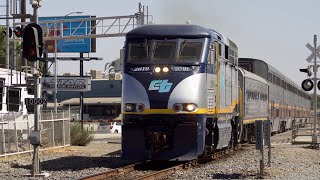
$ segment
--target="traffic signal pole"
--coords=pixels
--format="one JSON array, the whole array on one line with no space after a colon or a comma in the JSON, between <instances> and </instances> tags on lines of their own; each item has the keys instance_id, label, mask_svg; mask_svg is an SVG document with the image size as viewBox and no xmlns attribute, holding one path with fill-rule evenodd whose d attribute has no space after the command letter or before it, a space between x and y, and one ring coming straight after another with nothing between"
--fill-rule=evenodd
<instances>
[{"instance_id":1,"label":"traffic signal pole","mask_svg":"<svg viewBox=\"0 0 320 180\"><path fill-rule=\"evenodd\" d=\"M41 94L40 74L38 71L39 69L39 61L34 61L33 67L34 87L34 97L36 98L40 98ZM40 162L39 155L40 143L38 144L33 144L34 148L33 157L32 168L31 172L31 176L35 177L35 176L40 174ZM39 134L39 141L40 139L39 121L40 119L40 105L36 104L35 106L34 104L34 132L38 134ZM37 3L33 3L32 6L34 11L33 18L34 23L36 23L38 22L38 18L37 11L39 7L39 4Z\"/></svg>"},{"instance_id":2,"label":"traffic signal pole","mask_svg":"<svg viewBox=\"0 0 320 180\"><path fill-rule=\"evenodd\" d=\"M9 33L10 35L9 28L9 0L7 0L6 3L6 41L5 56L5 68L8 69L9 67L9 47L10 49L9 42Z\"/></svg>"}]
</instances>

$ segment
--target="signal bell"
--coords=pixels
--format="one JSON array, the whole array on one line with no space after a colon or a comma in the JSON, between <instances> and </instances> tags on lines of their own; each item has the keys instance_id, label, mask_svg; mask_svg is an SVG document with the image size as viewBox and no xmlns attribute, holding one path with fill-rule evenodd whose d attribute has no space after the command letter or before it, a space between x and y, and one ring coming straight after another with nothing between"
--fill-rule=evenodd
<instances>
[{"instance_id":1,"label":"signal bell","mask_svg":"<svg viewBox=\"0 0 320 180\"><path fill-rule=\"evenodd\" d=\"M299 68L300 72L308 73L306 74L310 77L312 74L312 66L308 66L308 68L304 69L300 69Z\"/></svg>"},{"instance_id":2,"label":"signal bell","mask_svg":"<svg viewBox=\"0 0 320 180\"><path fill-rule=\"evenodd\" d=\"M305 91L309 91L313 89L314 85L313 81L309 79L305 79L302 83L301 85L303 90ZM317 87L318 85L318 90L320 86L319 82L318 81Z\"/></svg>"}]
</instances>

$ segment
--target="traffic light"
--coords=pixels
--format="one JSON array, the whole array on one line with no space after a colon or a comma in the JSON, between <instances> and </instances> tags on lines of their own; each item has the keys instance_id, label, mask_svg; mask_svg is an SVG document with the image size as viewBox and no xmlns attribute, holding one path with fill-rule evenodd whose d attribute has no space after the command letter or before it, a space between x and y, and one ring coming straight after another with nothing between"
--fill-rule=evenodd
<instances>
[{"instance_id":1,"label":"traffic light","mask_svg":"<svg viewBox=\"0 0 320 180\"><path fill-rule=\"evenodd\" d=\"M42 31L41 27L38 24L32 23L26 26L23 31L23 57L27 59L28 61L32 61L33 62L38 60L41 58L42 52L43 41L42 40Z\"/></svg>"},{"instance_id":2,"label":"traffic light","mask_svg":"<svg viewBox=\"0 0 320 180\"><path fill-rule=\"evenodd\" d=\"M13 32L15 33L16 37L20 37L18 38L22 37L22 32L23 34L22 29L22 28L18 26L16 27L15 28Z\"/></svg>"},{"instance_id":3,"label":"traffic light","mask_svg":"<svg viewBox=\"0 0 320 180\"><path fill-rule=\"evenodd\" d=\"M314 66L309 66L305 69L300 69L300 72L303 72L308 73L306 74L310 77L312 74L313 73L312 68Z\"/></svg>"}]
</instances>

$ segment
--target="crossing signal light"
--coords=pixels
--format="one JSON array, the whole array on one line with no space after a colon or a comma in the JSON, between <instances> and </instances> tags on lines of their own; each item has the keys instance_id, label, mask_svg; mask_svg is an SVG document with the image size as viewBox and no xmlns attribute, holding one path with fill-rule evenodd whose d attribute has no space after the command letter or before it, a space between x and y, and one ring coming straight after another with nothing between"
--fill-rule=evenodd
<instances>
[{"instance_id":1,"label":"crossing signal light","mask_svg":"<svg viewBox=\"0 0 320 180\"><path fill-rule=\"evenodd\" d=\"M42 55L42 48L43 44L42 37L42 29L38 24L32 23L26 26L23 31L23 57L27 59L29 61L34 62L40 59Z\"/></svg>"},{"instance_id":2,"label":"crossing signal light","mask_svg":"<svg viewBox=\"0 0 320 180\"><path fill-rule=\"evenodd\" d=\"M314 85L313 81L309 79L305 79L302 83L301 85L303 90L305 91L309 91L313 89ZM320 85L319 86L319 81L317 87L318 85L318 89Z\"/></svg>"}]
</instances>

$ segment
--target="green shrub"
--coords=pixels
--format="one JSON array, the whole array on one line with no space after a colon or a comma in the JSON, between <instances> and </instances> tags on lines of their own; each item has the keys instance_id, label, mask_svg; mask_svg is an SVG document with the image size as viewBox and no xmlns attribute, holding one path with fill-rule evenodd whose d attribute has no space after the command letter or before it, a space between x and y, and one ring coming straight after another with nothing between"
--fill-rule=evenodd
<instances>
[{"instance_id":1,"label":"green shrub","mask_svg":"<svg viewBox=\"0 0 320 180\"><path fill-rule=\"evenodd\" d=\"M92 132L84 129L82 131L81 124L79 123L72 123L71 126L70 139L71 137L71 145L84 146L85 146L90 143L93 138Z\"/></svg>"}]
</instances>

